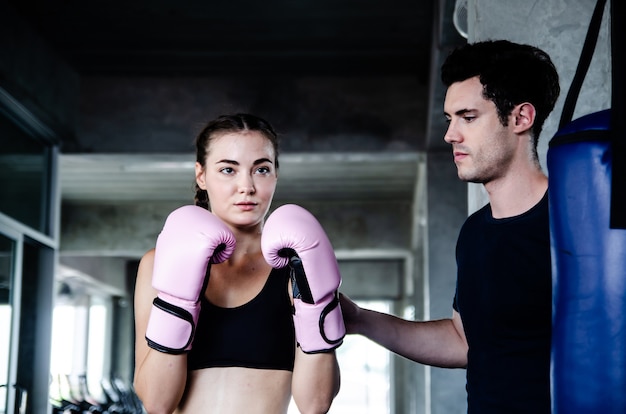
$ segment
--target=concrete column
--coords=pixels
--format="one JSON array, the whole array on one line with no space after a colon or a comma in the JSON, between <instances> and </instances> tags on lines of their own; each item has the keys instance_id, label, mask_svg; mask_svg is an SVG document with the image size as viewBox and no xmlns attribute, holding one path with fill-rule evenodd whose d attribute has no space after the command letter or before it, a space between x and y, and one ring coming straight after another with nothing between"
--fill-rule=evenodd
<instances>
[{"instance_id":1,"label":"concrete column","mask_svg":"<svg viewBox=\"0 0 626 414\"><path fill-rule=\"evenodd\" d=\"M456 286L456 271L455 248L459 229L466 217L467 205L466 185L459 180L450 152L429 153L427 174L428 180L428 226L426 255L428 264L425 277L428 282L425 291L428 299L426 319L433 320L452 317L452 303ZM462 413L466 411L465 370L457 369L427 368L426 379L430 394L431 403L426 408L426 413L439 414Z\"/></svg>"}]
</instances>

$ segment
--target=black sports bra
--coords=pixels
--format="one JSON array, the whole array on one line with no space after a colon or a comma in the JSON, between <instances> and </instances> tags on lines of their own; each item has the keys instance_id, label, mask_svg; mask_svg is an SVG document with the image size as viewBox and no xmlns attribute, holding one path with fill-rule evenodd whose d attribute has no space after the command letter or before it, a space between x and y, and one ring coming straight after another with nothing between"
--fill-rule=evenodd
<instances>
[{"instance_id":1,"label":"black sports bra","mask_svg":"<svg viewBox=\"0 0 626 414\"><path fill-rule=\"evenodd\" d=\"M287 288L289 277L289 266L282 269L272 269L266 283L260 293L248 303L234 308L225 308L213 305L204 296L201 300L201 310L192 348L188 355L188 369L192 370L213 367L242 367L264 369L272 369L293 371L295 354L295 334L292 316L292 308Z\"/></svg>"}]
</instances>

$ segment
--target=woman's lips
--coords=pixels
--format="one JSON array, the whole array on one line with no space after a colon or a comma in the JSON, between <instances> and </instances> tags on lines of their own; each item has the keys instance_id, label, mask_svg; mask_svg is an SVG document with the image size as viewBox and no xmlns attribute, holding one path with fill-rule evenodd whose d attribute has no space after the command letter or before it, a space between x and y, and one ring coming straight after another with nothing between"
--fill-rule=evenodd
<instances>
[{"instance_id":1,"label":"woman's lips","mask_svg":"<svg viewBox=\"0 0 626 414\"><path fill-rule=\"evenodd\" d=\"M248 202L243 202L241 203L236 203L236 206L239 208L244 211L248 211L253 210L256 206L257 205L256 203Z\"/></svg>"}]
</instances>

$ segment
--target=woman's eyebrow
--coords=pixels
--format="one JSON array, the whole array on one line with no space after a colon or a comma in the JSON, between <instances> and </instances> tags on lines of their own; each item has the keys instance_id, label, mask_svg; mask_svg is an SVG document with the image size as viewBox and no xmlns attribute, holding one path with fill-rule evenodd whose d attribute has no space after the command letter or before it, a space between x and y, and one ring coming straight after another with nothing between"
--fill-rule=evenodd
<instances>
[{"instance_id":1,"label":"woman's eyebrow","mask_svg":"<svg viewBox=\"0 0 626 414\"><path fill-rule=\"evenodd\" d=\"M273 164L273 163L270 159L266 158L261 158L257 160L252 164L256 165L264 163L268 163Z\"/></svg>"},{"instance_id":2,"label":"woman's eyebrow","mask_svg":"<svg viewBox=\"0 0 626 414\"><path fill-rule=\"evenodd\" d=\"M235 161L236 160L223 159L215 162L215 164L223 163L235 165L239 165L239 162Z\"/></svg>"},{"instance_id":3,"label":"woman's eyebrow","mask_svg":"<svg viewBox=\"0 0 626 414\"><path fill-rule=\"evenodd\" d=\"M223 159L216 161L215 164L223 163L235 165L239 165L241 164L237 161L228 159ZM264 163L268 163L273 164L273 163L270 159L266 158L262 158L255 160L252 165L256 165Z\"/></svg>"}]
</instances>

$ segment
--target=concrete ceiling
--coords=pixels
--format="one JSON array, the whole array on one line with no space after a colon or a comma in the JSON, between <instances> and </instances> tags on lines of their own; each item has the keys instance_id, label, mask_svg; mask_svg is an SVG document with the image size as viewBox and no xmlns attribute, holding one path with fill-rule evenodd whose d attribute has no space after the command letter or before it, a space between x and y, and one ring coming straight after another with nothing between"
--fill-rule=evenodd
<instances>
[{"instance_id":1,"label":"concrete ceiling","mask_svg":"<svg viewBox=\"0 0 626 414\"><path fill-rule=\"evenodd\" d=\"M334 154L285 154L281 156L279 180L275 199L290 201L340 201L363 202L379 201L412 203L418 178L419 165L424 159L418 154L409 152L377 154L366 153ZM146 202L172 201L177 202L188 202L193 199L194 169L193 154L162 155L82 154L78 155L61 155L60 160L60 179L64 201L74 202L124 202L141 199Z\"/></svg>"},{"instance_id":2,"label":"concrete ceiling","mask_svg":"<svg viewBox=\"0 0 626 414\"><path fill-rule=\"evenodd\" d=\"M101 1L57 0L48 1L30 0L9 0L15 8L75 69L84 74L157 74L162 75L185 74L240 74L266 72L296 74L413 74L428 75L435 0L266 0L262 1L248 0L214 1L196 0L113 0Z\"/></svg>"}]
</instances>

